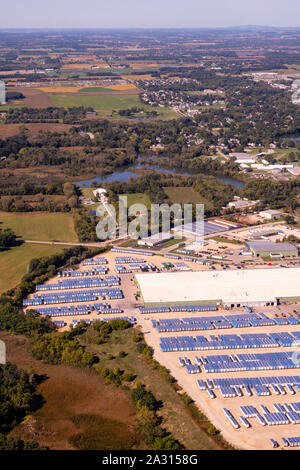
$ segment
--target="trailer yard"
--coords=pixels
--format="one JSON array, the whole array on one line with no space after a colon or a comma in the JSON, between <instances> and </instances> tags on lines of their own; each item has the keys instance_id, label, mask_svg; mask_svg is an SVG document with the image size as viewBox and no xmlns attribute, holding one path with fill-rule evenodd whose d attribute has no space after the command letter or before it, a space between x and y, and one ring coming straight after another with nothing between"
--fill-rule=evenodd
<instances>
[{"instance_id":1,"label":"trailer yard","mask_svg":"<svg viewBox=\"0 0 300 470\"><path fill-rule=\"evenodd\" d=\"M28 297L24 303L26 309L35 309L45 315L49 315L59 328L66 329L82 320L89 324L98 319L124 318L142 327L147 343L153 348L154 358L167 368L178 382L229 443L240 449L297 448L300 434L300 366L296 360L300 341L300 305L292 299L277 306L242 306L225 309L221 302L219 306L210 303L184 302L169 302L165 305L149 307L143 303L135 275L140 279L155 278L172 275L172 284L177 285L177 276L212 277L211 266L185 259L184 263L190 268L189 272L176 272L175 263L161 253L150 254L146 251L119 249L107 252L99 259L86 260L74 269L65 269L43 285L37 287L36 292ZM264 274L269 282L278 275L278 268L258 265L243 272L246 277L255 271L257 290L266 288L262 286ZM299 269L281 269L283 278L291 286ZM239 271L230 269L227 274L234 278ZM216 264L216 273L225 274L220 265ZM125 266L126 272L115 272L118 266ZM215 290L217 297L220 290L217 285ZM133 263L137 269L129 268Z\"/></svg>"}]
</instances>

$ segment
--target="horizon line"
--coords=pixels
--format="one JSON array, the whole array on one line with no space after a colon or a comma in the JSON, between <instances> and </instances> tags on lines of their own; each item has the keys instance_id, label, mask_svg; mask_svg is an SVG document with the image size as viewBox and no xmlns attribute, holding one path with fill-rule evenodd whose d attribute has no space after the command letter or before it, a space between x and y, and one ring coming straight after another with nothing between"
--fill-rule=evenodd
<instances>
[{"instance_id":1,"label":"horizon line","mask_svg":"<svg viewBox=\"0 0 300 470\"><path fill-rule=\"evenodd\" d=\"M300 29L300 25L298 26L286 26L282 25L278 26L271 25L241 24L235 24L237 25L223 26L198 26L200 27L192 26L178 26L174 27L170 26L146 26L142 27L128 26L123 26L99 27L91 26L87 27L83 26L59 26L61 27L49 26L38 27L32 26L18 26L0 27L0 31L19 30L34 30L38 31L53 30L99 30L97 31L106 30L173 30L201 30L224 29L249 28L274 29Z\"/></svg>"}]
</instances>

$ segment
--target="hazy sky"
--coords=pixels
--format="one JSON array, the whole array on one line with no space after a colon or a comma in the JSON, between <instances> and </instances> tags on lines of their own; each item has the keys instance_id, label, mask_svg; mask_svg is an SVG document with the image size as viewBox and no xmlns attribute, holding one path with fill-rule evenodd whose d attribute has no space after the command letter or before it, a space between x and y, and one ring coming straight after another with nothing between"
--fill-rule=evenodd
<instances>
[{"instance_id":1,"label":"hazy sky","mask_svg":"<svg viewBox=\"0 0 300 470\"><path fill-rule=\"evenodd\" d=\"M39 28L52 27L112 28L177 27L216 27L252 24L259 25L282 26L300 26L300 0L294 0L0 0L0 28L19 27Z\"/></svg>"}]
</instances>

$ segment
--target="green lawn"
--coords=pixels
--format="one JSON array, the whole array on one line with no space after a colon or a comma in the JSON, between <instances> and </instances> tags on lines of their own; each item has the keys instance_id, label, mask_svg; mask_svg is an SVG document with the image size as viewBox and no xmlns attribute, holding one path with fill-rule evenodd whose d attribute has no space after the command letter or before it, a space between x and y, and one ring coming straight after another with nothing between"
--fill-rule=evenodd
<instances>
[{"instance_id":1,"label":"green lawn","mask_svg":"<svg viewBox=\"0 0 300 470\"><path fill-rule=\"evenodd\" d=\"M141 193L133 193L131 194L126 194L127 198L127 202L128 206L129 207L134 204L144 204L149 210L151 206L151 202L148 195Z\"/></svg>"},{"instance_id":2,"label":"green lawn","mask_svg":"<svg viewBox=\"0 0 300 470\"><path fill-rule=\"evenodd\" d=\"M14 213L0 212L0 227L10 227L16 234L24 239L38 241L56 241L77 242L78 240L74 229L73 218L70 213L52 213L44 212L22 213Z\"/></svg>"},{"instance_id":3,"label":"green lawn","mask_svg":"<svg viewBox=\"0 0 300 470\"><path fill-rule=\"evenodd\" d=\"M113 93L105 95L94 95L74 93L69 93L65 94L51 94L49 98L53 106L66 108L82 106L85 107L91 107L97 111L98 115L103 116L111 115L114 110L127 109L134 107L139 107L149 111L156 110L159 114L158 118L167 119L178 118L178 115L172 110L168 108L155 108L148 106L142 104L137 94L115 94Z\"/></svg>"},{"instance_id":4,"label":"green lawn","mask_svg":"<svg viewBox=\"0 0 300 470\"><path fill-rule=\"evenodd\" d=\"M204 204L206 209L213 209L212 203L201 196L197 191L190 187L165 187L164 190L170 199L172 203L187 204Z\"/></svg>"},{"instance_id":5,"label":"green lawn","mask_svg":"<svg viewBox=\"0 0 300 470\"><path fill-rule=\"evenodd\" d=\"M26 274L28 264L32 258L37 258L54 254L60 252L65 247L61 246L41 245L36 244L24 243L24 244L2 252L0 252L0 293L4 292L16 286L20 282L23 275Z\"/></svg>"},{"instance_id":6,"label":"green lawn","mask_svg":"<svg viewBox=\"0 0 300 470\"><path fill-rule=\"evenodd\" d=\"M92 199L94 198L93 189L91 188L80 188L81 192L82 192L82 196L86 197L87 198L92 198Z\"/></svg>"},{"instance_id":7,"label":"green lawn","mask_svg":"<svg viewBox=\"0 0 300 470\"><path fill-rule=\"evenodd\" d=\"M173 238L175 239L172 239L166 242L161 244L160 247L163 248L169 247L175 245L184 241L186 239L184 238L179 239Z\"/></svg>"}]
</instances>

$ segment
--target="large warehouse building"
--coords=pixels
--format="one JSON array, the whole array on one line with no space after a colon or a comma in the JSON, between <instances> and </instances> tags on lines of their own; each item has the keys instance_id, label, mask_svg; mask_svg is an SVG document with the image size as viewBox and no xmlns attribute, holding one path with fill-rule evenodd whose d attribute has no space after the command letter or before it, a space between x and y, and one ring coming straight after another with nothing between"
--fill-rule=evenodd
<instances>
[{"instance_id":1,"label":"large warehouse building","mask_svg":"<svg viewBox=\"0 0 300 470\"><path fill-rule=\"evenodd\" d=\"M270 242L258 241L256 242L247 242L246 245L253 254L254 256L269 257L273 258L278 257L298 257L298 248L290 243L280 243Z\"/></svg>"},{"instance_id":2,"label":"large warehouse building","mask_svg":"<svg viewBox=\"0 0 300 470\"><path fill-rule=\"evenodd\" d=\"M211 272L205 271L191 272L136 274L136 279L145 305L166 305L213 304L219 304L230 308L244 306L256 306L275 305L284 300L300 301L300 268L291 268L287 269L280 268L276 269L262 269L227 271L217 271Z\"/></svg>"}]
</instances>

